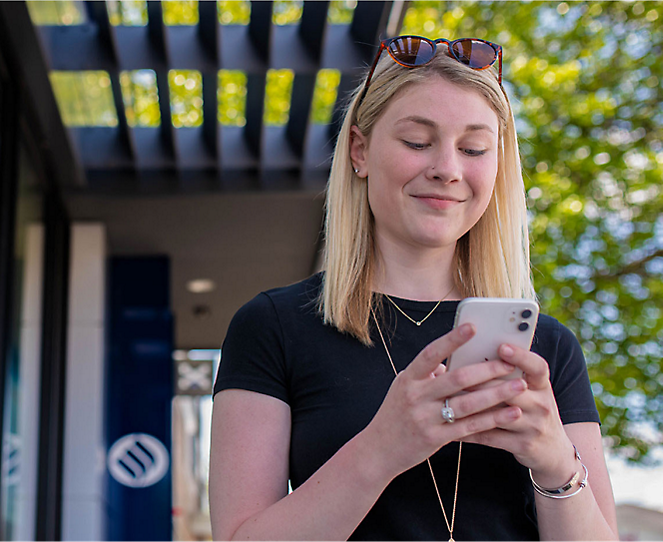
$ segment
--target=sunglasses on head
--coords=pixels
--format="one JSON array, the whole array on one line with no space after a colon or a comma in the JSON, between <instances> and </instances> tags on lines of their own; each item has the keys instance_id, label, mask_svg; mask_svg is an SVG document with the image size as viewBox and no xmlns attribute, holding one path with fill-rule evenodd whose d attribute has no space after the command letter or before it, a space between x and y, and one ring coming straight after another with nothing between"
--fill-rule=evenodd
<instances>
[{"instance_id":1,"label":"sunglasses on head","mask_svg":"<svg viewBox=\"0 0 663 542\"><path fill-rule=\"evenodd\" d=\"M499 84L502 85L502 46L477 38L462 38L451 41L443 38L433 40L423 37L406 35L408 36L399 36L382 41L368 76L358 106L362 102L367 91L372 77L382 52L386 49L393 60L401 66L412 68L423 66L431 62L436 53L437 44L441 43L447 46L449 56L473 69L482 70L491 66L499 59Z\"/></svg>"}]
</instances>

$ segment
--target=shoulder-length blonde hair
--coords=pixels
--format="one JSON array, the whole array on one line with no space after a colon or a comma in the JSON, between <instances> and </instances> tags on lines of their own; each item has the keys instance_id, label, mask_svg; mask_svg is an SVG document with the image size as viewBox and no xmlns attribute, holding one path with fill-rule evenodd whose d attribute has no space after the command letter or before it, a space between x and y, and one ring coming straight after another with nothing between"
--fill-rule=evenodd
<instances>
[{"instance_id":1,"label":"shoulder-length blonde hair","mask_svg":"<svg viewBox=\"0 0 663 542\"><path fill-rule=\"evenodd\" d=\"M392 99L407 87L427 80L432 77L440 77L462 88L479 93L497 114L499 126L498 143L498 168L494 190L486 211L475 225L457 242L455 256L457 273L454 279L462 296L535 298L531 277L525 194L513 113L509 102L492 69L473 70L439 51L431 63L414 69L401 67L385 54L377 67L368 90L361 104L356 106L364 87L363 82L355 91L349 103L336 145L326 196L324 274L319 306L324 322L356 337L364 344L370 345L370 314L376 307L376 299L372 290L376 256L374 236L374 221L368 200L367 182L354 174L350 156L350 129L354 124L369 140L373 127Z\"/></svg>"}]
</instances>

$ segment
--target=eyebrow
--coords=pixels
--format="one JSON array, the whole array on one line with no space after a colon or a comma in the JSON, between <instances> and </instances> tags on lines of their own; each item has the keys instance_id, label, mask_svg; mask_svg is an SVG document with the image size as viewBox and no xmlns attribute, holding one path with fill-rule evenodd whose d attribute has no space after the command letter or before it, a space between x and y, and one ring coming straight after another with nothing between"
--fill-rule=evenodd
<instances>
[{"instance_id":1,"label":"eyebrow","mask_svg":"<svg viewBox=\"0 0 663 542\"><path fill-rule=\"evenodd\" d=\"M437 128L437 123L427 118L419 116L413 115L415 116L409 116L398 120L397 123L412 122L433 128ZM493 129L486 124L470 124L465 127L465 132L470 132L484 130L494 133Z\"/></svg>"}]
</instances>

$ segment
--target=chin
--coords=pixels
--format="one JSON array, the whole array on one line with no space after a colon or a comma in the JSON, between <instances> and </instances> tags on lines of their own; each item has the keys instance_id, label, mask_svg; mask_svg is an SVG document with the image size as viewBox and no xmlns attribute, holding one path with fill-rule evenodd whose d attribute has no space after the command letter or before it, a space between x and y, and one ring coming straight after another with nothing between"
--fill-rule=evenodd
<instances>
[{"instance_id":1,"label":"chin","mask_svg":"<svg viewBox=\"0 0 663 542\"><path fill-rule=\"evenodd\" d=\"M431 249L439 249L446 248L450 246L455 246L457 240L455 237L446 235L426 235L415 238L415 244L421 247Z\"/></svg>"}]
</instances>

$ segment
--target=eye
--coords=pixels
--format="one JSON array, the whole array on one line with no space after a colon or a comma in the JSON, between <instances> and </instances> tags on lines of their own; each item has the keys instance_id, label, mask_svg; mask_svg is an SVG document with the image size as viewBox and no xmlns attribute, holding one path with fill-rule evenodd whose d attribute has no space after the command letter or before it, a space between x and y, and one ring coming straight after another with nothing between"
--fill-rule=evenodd
<instances>
[{"instance_id":1,"label":"eye","mask_svg":"<svg viewBox=\"0 0 663 542\"><path fill-rule=\"evenodd\" d=\"M464 149L460 149L468 156L480 156L484 155L488 151L484 150Z\"/></svg>"},{"instance_id":2,"label":"eye","mask_svg":"<svg viewBox=\"0 0 663 542\"><path fill-rule=\"evenodd\" d=\"M417 150L423 150L428 147L431 145L429 143L425 143L413 142L405 140L402 140L405 145L410 148Z\"/></svg>"}]
</instances>

